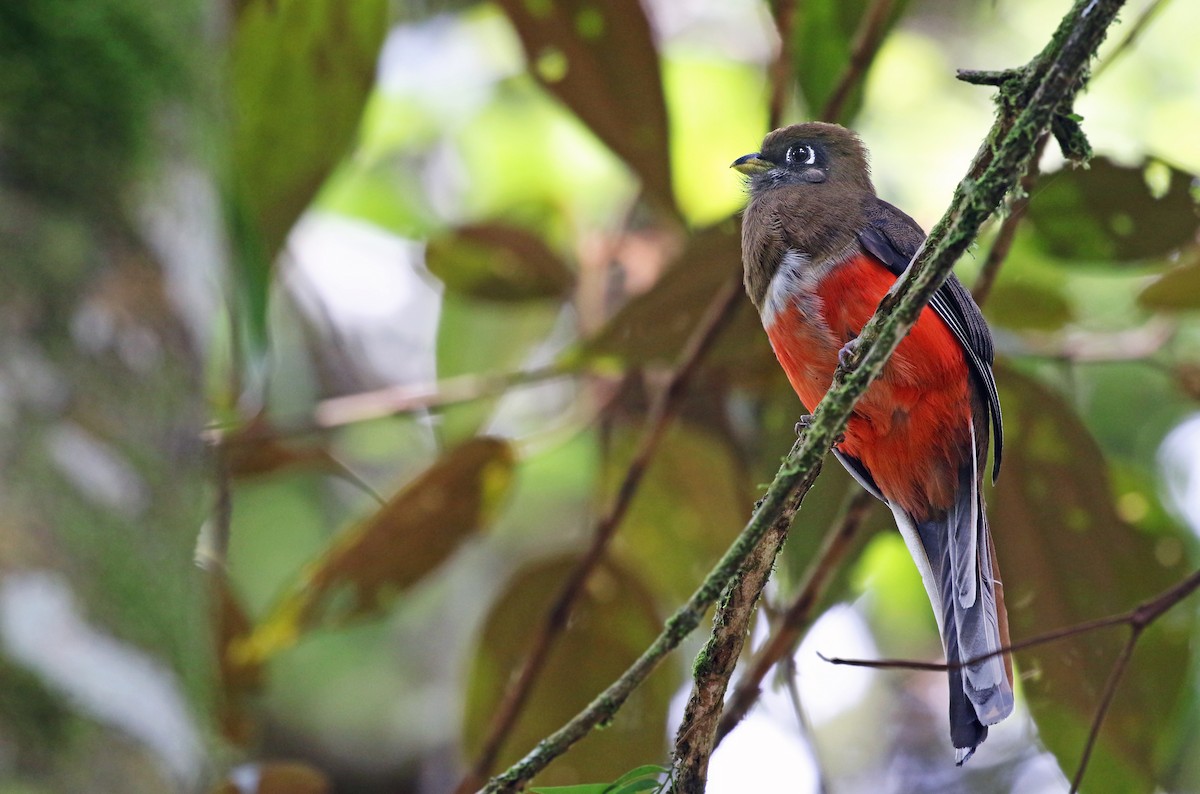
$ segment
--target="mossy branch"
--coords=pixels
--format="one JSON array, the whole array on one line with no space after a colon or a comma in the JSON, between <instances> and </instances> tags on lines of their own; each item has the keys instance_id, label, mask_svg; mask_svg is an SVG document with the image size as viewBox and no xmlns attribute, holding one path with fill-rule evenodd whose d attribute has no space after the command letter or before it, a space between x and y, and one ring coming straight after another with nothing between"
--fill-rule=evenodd
<instances>
[{"instance_id":1,"label":"mossy branch","mask_svg":"<svg viewBox=\"0 0 1200 794\"><path fill-rule=\"evenodd\" d=\"M487 784L487 794L515 791L599 724L611 719L631 693L678 643L696 628L709 607L725 589L762 538L775 525L787 526L818 473L825 455L848 420L855 405L957 261L975 239L982 224L1024 174L1039 137L1070 103L1085 81L1086 69L1124 0L1076 0L1042 53L1019 71L1018 82L1010 83L999 115L965 177L957 187L950 206L902 278L898 280L860 336L861 343L847 367L839 369L829 392L817 407L810 427L792 448L746 527L686 604L669 619L660 635L627 671L563 727L540 742L526 757Z\"/></svg>"}]
</instances>

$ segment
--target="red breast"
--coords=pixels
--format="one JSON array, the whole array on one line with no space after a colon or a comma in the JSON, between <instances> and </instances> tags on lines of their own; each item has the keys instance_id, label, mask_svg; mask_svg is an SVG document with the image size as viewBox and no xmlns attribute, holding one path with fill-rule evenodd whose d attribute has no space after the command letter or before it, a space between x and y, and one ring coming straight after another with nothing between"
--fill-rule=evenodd
<instances>
[{"instance_id":1,"label":"red breast","mask_svg":"<svg viewBox=\"0 0 1200 794\"><path fill-rule=\"evenodd\" d=\"M969 427L971 400L967 365L961 347L944 321L927 307L884 371L857 406L839 449L863 461L886 497L920 519L949 508L954 498L953 490L964 451L972 448L963 431ZM762 307L764 325L775 352L795 391L808 409L813 410L830 385L841 347L861 331L896 278L880 263L866 252L858 252L838 263L811 263L796 256L776 272Z\"/></svg>"}]
</instances>

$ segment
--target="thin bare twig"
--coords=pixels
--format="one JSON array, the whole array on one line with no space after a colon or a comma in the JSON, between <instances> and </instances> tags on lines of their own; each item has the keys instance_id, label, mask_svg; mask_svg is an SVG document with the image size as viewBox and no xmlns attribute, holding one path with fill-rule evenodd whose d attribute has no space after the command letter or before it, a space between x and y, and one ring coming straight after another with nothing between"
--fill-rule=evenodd
<instances>
[{"instance_id":1,"label":"thin bare twig","mask_svg":"<svg viewBox=\"0 0 1200 794\"><path fill-rule=\"evenodd\" d=\"M1130 627L1130 635L1115 661L1091 724L1078 767L1072 781L1071 792L1077 792L1084 776L1105 717L1136 645L1145 630L1159 617L1200 588L1200 570L1196 570L1182 580L1158 595L1125 612L1065 627L1014 643L997 651L954 664L934 663L905 660L863 660L818 656L831 664L882 669L903 669L927 671L945 671L979 663L991 657L1018 651L1113 626L1126 625Z\"/></svg>"},{"instance_id":2,"label":"thin bare twig","mask_svg":"<svg viewBox=\"0 0 1200 794\"><path fill-rule=\"evenodd\" d=\"M887 20L893 9L894 0L875 0L861 18L852 43L848 62L832 92L821 111L820 119L834 123L840 119L846 103L852 93L860 84L868 68L873 61L882 42Z\"/></svg>"},{"instance_id":3,"label":"thin bare twig","mask_svg":"<svg viewBox=\"0 0 1200 794\"><path fill-rule=\"evenodd\" d=\"M791 40L794 27L797 0L779 0L776 6L776 25L780 38L780 50L771 68L771 92L768 116L768 129L775 129L781 125L793 69Z\"/></svg>"},{"instance_id":4,"label":"thin bare twig","mask_svg":"<svg viewBox=\"0 0 1200 794\"><path fill-rule=\"evenodd\" d=\"M1166 5L1166 0L1154 0L1143 11L1131 26L1123 39L1116 45L1108 56L1093 71L1092 80L1094 80L1107 70L1118 58L1121 54L1128 50L1136 41L1144 30L1153 19Z\"/></svg>"},{"instance_id":5,"label":"thin bare twig","mask_svg":"<svg viewBox=\"0 0 1200 794\"><path fill-rule=\"evenodd\" d=\"M592 572L601 560L633 500L667 428L678 412L693 376L741 300L742 285L740 273L717 292L680 355L680 361L667 384L654 403L636 454L628 468L611 505L594 527L590 546L575 565L555 600L543 619L520 669L505 693L488 727L482 747L469 772L458 788L459 792L471 792L483 783L545 664L551 646L565 628L572 610Z\"/></svg>"},{"instance_id":6,"label":"thin bare twig","mask_svg":"<svg viewBox=\"0 0 1200 794\"><path fill-rule=\"evenodd\" d=\"M528 370L494 374L471 374L448 378L427 386L393 386L371 391L329 398L318 403L311 421L311 430L324 430L396 415L440 408L502 394L515 387L536 383L570 374L560 363L553 364Z\"/></svg>"}]
</instances>

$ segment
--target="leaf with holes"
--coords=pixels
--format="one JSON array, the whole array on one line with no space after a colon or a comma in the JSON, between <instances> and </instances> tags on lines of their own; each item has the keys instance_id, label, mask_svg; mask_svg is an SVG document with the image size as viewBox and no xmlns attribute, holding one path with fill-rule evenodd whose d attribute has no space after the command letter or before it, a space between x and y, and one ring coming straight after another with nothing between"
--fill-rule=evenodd
<instances>
[{"instance_id":1,"label":"leaf with holes","mask_svg":"<svg viewBox=\"0 0 1200 794\"><path fill-rule=\"evenodd\" d=\"M1033 380L1006 368L998 373L1007 429L1005 467L989 504L1014 641L1127 610L1179 580L1184 572L1181 537L1140 531L1119 518L1101 450L1066 401ZM1085 790L1121 792L1154 789L1160 770L1155 763L1171 740L1170 706L1181 698L1189 669L1188 636L1190 621L1166 617L1143 635L1107 716L1088 773ZM1106 680L1128 632L1118 627L1018 652L1017 657L1025 694L1043 740L1069 774L1076 768Z\"/></svg>"},{"instance_id":2,"label":"leaf with holes","mask_svg":"<svg viewBox=\"0 0 1200 794\"><path fill-rule=\"evenodd\" d=\"M337 625L380 609L387 597L403 591L443 563L463 542L491 519L511 483L514 466L513 451L506 442L491 438L476 438L450 451L365 520L341 533L317 560L312 561L272 611L234 651L240 663L249 664L264 660L295 642L307 630L318 625Z\"/></svg>"},{"instance_id":3,"label":"leaf with holes","mask_svg":"<svg viewBox=\"0 0 1200 794\"><path fill-rule=\"evenodd\" d=\"M515 726L508 732L496 764L502 768L517 760L539 741L566 722L634 662L657 635L661 624L652 597L637 576L610 563L602 563L593 573L573 613L568 629L554 644ZM557 596L576 558L562 557L530 564L515 574L488 614L468 671L463 743L469 756L477 753L486 727L514 671L524 659L551 603ZM680 677L676 667L664 664L633 692L624 707L604 730L591 733L537 777L540 784L571 785L583 780L609 780L622 769L666 753L665 723L669 702Z\"/></svg>"},{"instance_id":4,"label":"leaf with holes","mask_svg":"<svg viewBox=\"0 0 1200 794\"><path fill-rule=\"evenodd\" d=\"M1095 158L1088 169L1066 168L1042 178L1029 203L1028 217L1038 242L1048 253L1069 261L1102 262L1110 261L1123 262L1161 258L1194 239L1200 226L1200 219L1192 193L1193 175L1158 163L1148 167L1125 167L1104 158ZM1159 182L1166 180L1166 189L1156 199L1147 183L1147 172Z\"/></svg>"},{"instance_id":5,"label":"leaf with holes","mask_svg":"<svg viewBox=\"0 0 1200 794\"><path fill-rule=\"evenodd\" d=\"M433 274L444 282L447 289L475 298L494 301L515 301L540 298L561 298L574 284L574 275L563 261L537 236L520 228L499 224L476 224L458 228L450 233L430 240L426 253L426 265Z\"/></svg>"},{"instance_id":6,"label":"leaf with holes","mask_svg":"<svg viewBox=\"0 0 1200 794\"><path fill-rule=\"evenodd\" d=\"M639 0L501 0L500 4L515 27L535 78L579 117L599 139L630 165L640 178L647 192L665 209L675 212L669 165L667 121L658 56L648 20Z\"/></svg>"}]
</instances>

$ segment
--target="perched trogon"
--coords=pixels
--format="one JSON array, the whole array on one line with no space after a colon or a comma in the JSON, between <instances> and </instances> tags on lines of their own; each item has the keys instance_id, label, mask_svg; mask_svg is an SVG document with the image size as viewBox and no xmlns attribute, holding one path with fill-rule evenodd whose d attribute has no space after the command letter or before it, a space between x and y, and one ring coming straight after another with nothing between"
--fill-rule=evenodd
<instances>
[{"instance_id":1,"label":"perched trogon","mask_svg":"<svg viewBox=\"0 0 1200 794\"><path fill-rule=\"evenodd\" d=\"M1002 443L1001 412L992 369L993 342L979 308L953 274L937 292L854 411L834 453L861 485L888 505L919 570L937 621L949 665L976 659L1010 644L1003 593L982 492L990 433L995 439L993 480L1000 470ZM732 166L748 177L749 198L742 224L744 279L776 355L801 402L811 411L828 390L837 364L922 244L925 234L913 219L877 196L870 177L866 150L856 134L838 125L812 122L779 129L765 137L761 151L738 158ZM950 734L960 765L987 736L988 728L1013 711L1012 662L1005 654L950 670Z\"/></svg>"}]
</instances>

